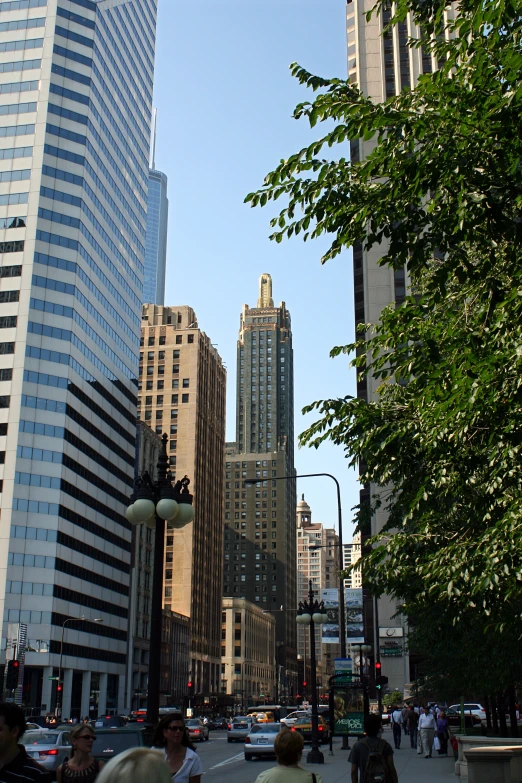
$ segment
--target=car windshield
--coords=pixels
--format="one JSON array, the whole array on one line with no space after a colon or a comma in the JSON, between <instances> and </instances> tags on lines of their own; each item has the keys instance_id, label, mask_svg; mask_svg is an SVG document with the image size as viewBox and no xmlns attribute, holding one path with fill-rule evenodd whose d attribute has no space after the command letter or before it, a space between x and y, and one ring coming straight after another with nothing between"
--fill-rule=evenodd
<instances>
[{"instance_id":1,"label":"car windshield","mask_svg":"<svg viewBox=\"0 0 522 783\"><path fill-rule=\"evenodd\" d=\"M280 725L272 723L271 724L259 725L253 726L251 730L251 734L258 733L278 733L280 729Z\"/></svg>"},{"instance_id":2,"label":"car windshield","mask_svg":"<svg viewBox=\"0 0 522 783\"><path fill-rule=\"evenodd\" d=\"M192 719L186 721L186 726L189 727L199 727L199 724L200 726L199 720Z\"/></svg>"},{"instance_id":3,"label":"car windshield","mask_svg":"<svg viewBox=\"0 0 522 783\"><path fill-rule=\"evenodd\" d=\"M57 732L35 732L35 734L28 733L22 738L21 743L27 746L30 745L53 745L57 744L59 735Z\"/></svg>"},{"instance_id":4,"label":"car windshield","mask_svg":"<svg viewBox=\"0 0 522 783\"><path fill-rule=\"evenodd\" d=\"M296 724L296 725L299 724L299 725L303 724L307 724L311 722L311 718L307 717L301 717L297 719Z\"/></svg>"},{"instance_id":5,"label":"car windshield","mask_svg":"<svg viewBox=\"0 0 522 783\"><path fill-rule=\"evenodd\" d=\"M111 756L119 753L130 748L140 747L140 738L137 732L125 730L120 732L117 731L104 733L98 733L94 742L91 754L96 757Z\"/></svg>"}]
</instances>

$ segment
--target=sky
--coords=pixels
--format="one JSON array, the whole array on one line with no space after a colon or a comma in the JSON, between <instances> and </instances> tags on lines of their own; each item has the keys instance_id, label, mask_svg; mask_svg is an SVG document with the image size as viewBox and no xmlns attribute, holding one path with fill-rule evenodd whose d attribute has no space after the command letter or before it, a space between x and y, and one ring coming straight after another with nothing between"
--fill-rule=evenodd
<instances>
[{"instance_id":1,"label":"sky","mask_svg":"<svg viewBox=\"0 0 522 783\"><path fill-rule=\"evenodd\" d=\"M154 103L158 110L156 167L168 175L169 227L165 305L192 305L200 326L210 337L227 366L227 440L235 440L235 401L236 351L241 305L256 306L259 275L264 272L272 274L274 303L285 301L292 318L294 355L295 437L314 419L300 414L303 406L316 400L355 394L355 375L346 358L330 359L330 348L354 340L352 252L347 252L322 266L320 259L328 244L318 239L304 244L300 238L277 244L269 240L271 218L276 212L274 205L254 209L243 203L246 194L261 187L265 175L283 159L320 136L325 127L310 129L306 121L292 119L293 108L300 102L313 99L313 94L291 77L288 66L295 61L317 76L346 78L345 0L159 0ZM297 473L331 472L341 482L344 542L351 540L353 507L358 501L358 482L341 449L328 443L318 449L296 448L295 464ZM311 506L314 520L336 527L337 507L335 484L328 478L299 479L298 490Z\"/></svg>"}]
</instances>

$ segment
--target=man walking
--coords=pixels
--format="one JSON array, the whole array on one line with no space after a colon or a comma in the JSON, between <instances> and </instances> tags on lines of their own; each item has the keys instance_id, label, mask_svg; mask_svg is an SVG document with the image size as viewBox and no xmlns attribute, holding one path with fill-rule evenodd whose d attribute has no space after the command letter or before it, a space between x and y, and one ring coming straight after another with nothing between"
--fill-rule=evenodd
<instances>
[{"instance_id":1,"label":"man walking","mask_svg":"<svg viewBox=\"0 0 522 783\"><path fill-rule=\"evenodd\" d=\"M364 723L365 737L355 743L352 747L348 761L351 765L351 783L363 783L367 764L371 754L372 760L369 764L380 765L384 768L380 771L384 774L386 782L393 783L398 783L398 778L393 759L393 750L390 744L378 736L382 726L380 715L370 714L365 719Z\"/></svg>"},{"instance_id":2,"label":"man walking","mask_svg":"<svg viewBox=\"0 0 522 783\"><path fill-rule=\"evenodd\" d=\"M435 719L428 706L424 706L424 710L419 719L418 727L420 734L420 738L419 747L417 752L421 755L424 750L425 758L431 758L436 726Z\"/></svg>"},{"instance_id":3,"label":"man walking","mask_svg":"<svg viewBox=\"0 0 522 783\"><path fill-rule=\"evenodd\" d=\"M400 749L401 739L402 712L396 704L393 709L391 717L393 734L394 742L396 749Z\"/></svg>"},{"instance_id":4,"label":"man walking","mask_svg":"<svg viewBox=\"0 0 522 783\"><path fill-rule=\"evenodd\" d=\"M50 783L51 779L49 772L28 756L24 745L19 744L26 729L26 722L22 709L14 703L0 703L0 783Z\"/></svg>"},{"instance_id":5,"label":"man walking","mask_svg":"<svg viewBox=\"0 0 522 783\"><path fill-rule=\"evenodd\" d=\"M419 717L411 705L408 710L407 718L407 722L410 738L411 748L414 749L417 747L417 737L418 731L417 724L418 726Z\"/></svg>"}]
</instances>

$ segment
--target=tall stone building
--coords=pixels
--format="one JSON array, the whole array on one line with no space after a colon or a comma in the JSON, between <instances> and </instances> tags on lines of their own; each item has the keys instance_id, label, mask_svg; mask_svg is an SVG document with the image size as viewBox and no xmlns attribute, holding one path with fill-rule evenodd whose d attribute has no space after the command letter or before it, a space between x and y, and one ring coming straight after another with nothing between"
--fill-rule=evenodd
<instances>
[{"instance_id":1,"label":"tall stone building","mask_svg":"<svg viewBox=\"0 0 522 783\"><path fill-rule=\"evenodd\" d=\"M189 306L167 307L148 304L143 307L142 332L142 351L140 358L139 410L141 418L158 433L167 432L169 436L168 449L170 468L178 480L186 475L191 479L190 490L194 495L195 520L181 530L167 530L164 582L164 607L191 618L191 676L196 694L218 693L221 662L220 648L223 551L223 483L225 444L226 371L218 354L207 335L199 329L194 311Z\"/></svg>"},{"instance_id":2,"label":"tall stone building","mask_svg":"<svg viewBox=\"0 0 522 783\"><path fill-rule=\"evenodd\" d=\"M418 48L408 46L408 38L421 36L410 15L403 23L395 25L383 36L384 28L388 26L392 13L391 4L379 14L374 13L369 21L366 14L374 7L373 0L349 0L346 9L348 76L350 82L358 85L364 94L376 102L381 102L400 93L403 88L415 86L419 75L432 73L438 66L436 59L422 47ZM378 264L386 250L386 244L375 246L369 251L364 250L359 242L353 248L355 323L378 322L383 307L403 301L409 283L407 269L393 269ZM403 621L396 617L396 603L384 596L378 600L378 621L373 599L365 599L364 618L366 640L376 649L379 643L377 626L395 626ZM353 162L362 161L370 154L375 145L375 139L357 139L350 142L350 155ZM409 679L407 659L387 660L387 671L397 683ZM372 400L380 382L368 374L356 384L358 396ZM372 515L371 530L364 531L364 538L381 530L386 521L386 513L381 510ZM371 485L361 490L361 503L370 504L370 498L379 492L379 487ZM445 15L453 15L456 7L448 6Z\"/></svg>"},{"instance_id":3,"label":"tall stone building","mask_svg":"<svg viewBox=\"0 0 522 783\"><path fill-rule=\"evenodd\" d=\"M227 445L225 484L225 551L224 596L245 598L265 609L295 609L297 605L296 576L295 517L296 493L294 459L293 394L293 352L290 314L284 302L274 307L271 276L263 273L260 279L260 290L256 309L244 304L241 315L237 357L236 441ZM297 682L296 648L297 628L294 612L284 611L275 614L277 639L282 644L278 661L285 669L288 695L294 695ZM245 483L246 478L259 480L253 487ZM276 481L272 479L289 475L290 480Z\"/></svg>"},{"instance_id":4,"label":"tall stone building","mask_svg":"<svg viewBox=\"0 0 522 783\"><path fill-rule=\"evenodd\" d=\"M322 523L312 522L312 511L303 495L297 506L297 537L298 601L305 601L308 596L310 579L317 599L321 600L322 589L339 589L339 539L334 529L324 527ZM320 677L326 682L326 676L334 674L334 659L340 655L340 644L322 643L322 625L315 628L315 645ZM309 665L310 651L310 633L309 626L298 626L297 646L298 654L304 662L305 673Z\"/></svg>"},{"instance_id":5,"label":"tall stone building","mask_svg":"<svg viewBox=\"0 0 522 783\"><path fill-rule=\"evenodd\" d=\"M131 531L124 514L133 485L140 316L142 295L156 23L156 0L131 0L121 3L86 0L16 0L0 3L0 328L0 485L1 497L0 600L5 638L10 624L27 634L23 693L17 695L29 709L53 710L56 702L56 678L61 658L63 683L62 717L124 709L128 628Z\"/></svg>"}]
</instances>

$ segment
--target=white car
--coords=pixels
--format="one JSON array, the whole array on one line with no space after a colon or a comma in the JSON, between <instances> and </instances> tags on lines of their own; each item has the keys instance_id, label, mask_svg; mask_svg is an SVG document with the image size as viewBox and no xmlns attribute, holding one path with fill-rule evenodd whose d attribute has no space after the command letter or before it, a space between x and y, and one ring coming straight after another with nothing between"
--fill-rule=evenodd
<instances>
[{"instance_id":1,"label":"white car","mask_svg":"<svg viewBox=\"0 0 522 783\"><path fill-rule=\"evenodd\" d=\"M310 712L304 711L295 711L290 713L284 718L282 718L280 722L285 725L289 728L292 728L295 724L298 718L306 716Z\"/></svg>"},{"instance_id":2,"label":"white car","mask_svg":"<svg viewBox=\"0 0 522 783\"><path fill-rule=\"evenodd\" d=\"M470 715L468 714L473 714L481 720L486 720L486 713L484 709L481 704L475 703L464 703L464 713ZM460 704L450 705L450 708L460 713Z\"/></svg>"}]
</instances>

